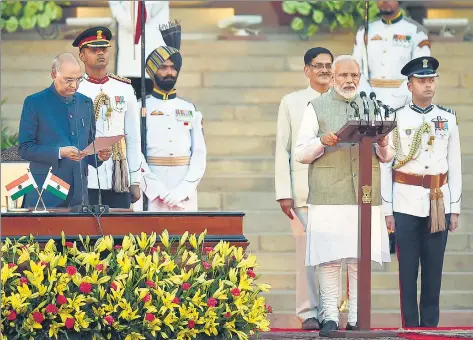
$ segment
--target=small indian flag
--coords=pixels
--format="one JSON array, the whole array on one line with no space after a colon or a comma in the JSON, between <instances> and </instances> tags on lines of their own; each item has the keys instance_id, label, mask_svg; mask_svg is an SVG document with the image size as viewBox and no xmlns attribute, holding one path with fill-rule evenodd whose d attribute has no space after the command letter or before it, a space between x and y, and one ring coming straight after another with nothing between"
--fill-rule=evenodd
<instances>
[{"instance_id":1,"label":"small indian flag","mask_svg":"<svg viewBox=\"0 0 473 340\"><path fill-rule=\"evenodd\" d=\"M50 172L49 173L43 185L43 190L45 190L64 200L66 199L70 188L70 185L56 176Z\"/></svg>"},{"instance_id":2,"label":"small indian flag","mask_svg":"<svg viewBox=\"0 0 473 340\"><path fill-rule=\"evenodd\" d=\"M29 192L38 187L33 177L29 171L27 173L10 183L6 185L7 194L12 200L16 200Z\"/></svg>"}]
</instances>

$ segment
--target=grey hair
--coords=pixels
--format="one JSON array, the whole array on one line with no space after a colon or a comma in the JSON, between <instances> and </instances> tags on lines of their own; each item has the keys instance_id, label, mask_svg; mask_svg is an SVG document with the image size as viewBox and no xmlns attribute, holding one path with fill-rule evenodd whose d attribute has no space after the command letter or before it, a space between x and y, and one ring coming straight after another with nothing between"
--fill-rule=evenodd
<instances>
[{"instance_id":1,"label":"grey hair","mask_svg":"<svg viewBox=\"0 0 473 340\"><path fill-rule=\"evenodd\" d=\"M336 57L332 64L332 73L335 73L335 69L338 63L346 61L351 61L355 62L358 67L359 70L360 68L360 66L356 58L351 55L341 55L337 57Z\"/></svg>"},{"instance_id":2,"label":"grey hair","mask_svg":"<svg viewBox=\"0 0 473 340\"><path fill-rule=\"evenodd\" d=\"M55 57L52 63L52 70L54 70L59 73L61 67L63 63L70 63L76 65L80 67L80 65L77 59L73 54L68 52L65 52L60 54Z\"/></svg>"}]
</instances>

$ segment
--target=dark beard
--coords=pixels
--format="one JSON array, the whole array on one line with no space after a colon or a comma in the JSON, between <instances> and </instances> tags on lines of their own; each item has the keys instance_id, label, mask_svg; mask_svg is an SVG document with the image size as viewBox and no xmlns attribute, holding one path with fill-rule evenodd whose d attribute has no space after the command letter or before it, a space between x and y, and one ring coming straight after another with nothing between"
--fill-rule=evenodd
<instances>
[{"instance_id":1,"label":"dark beard","mask_svg":"<svg viewBox=\"0 0 473 340\"><path fill-rule=\"evenodd\" d=\"M154 79L157 87L162 90L165 91L169 91L173 89L177 81L177 77L168 76L164 78L161 78L156 75L155 75Z\"/></svg>"},{"instance_id":2,"label":"dark beard","mask_svg":"<svg viewBox=\"0 0 473 340\"><path fill-rule=\"evenodd\" d=\"M379 13L383 16L390 16L394 14L394 11L392 10L387 10L383 11L381 9Z\"/></svg>"}]
</instances>

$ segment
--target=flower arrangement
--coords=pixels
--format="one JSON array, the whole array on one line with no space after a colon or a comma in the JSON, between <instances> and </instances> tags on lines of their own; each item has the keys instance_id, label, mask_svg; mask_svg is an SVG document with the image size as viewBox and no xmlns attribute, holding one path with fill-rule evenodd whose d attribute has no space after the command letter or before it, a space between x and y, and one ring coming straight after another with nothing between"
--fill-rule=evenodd
<instances>
[{"instance_id":1,"label":"flower arrangement","mask_svg":"<svg viewBox=\"0 0 473 340\"><path fill-rule=\"evenodd\" d=\"M166 229L160 236L160 244L156 244L157 234L126 235L119 246L111 236L100 237L93 245L88 237L79 236L79 242L67 242L62 233L62 247L58 250L54 240L49 240L43 247L30 236L13 241L7 238L1 248L2 257L1 332L3 339L124 339L128 340L149 339L192 339L197 338L248 339L249 335L269 330L268 313L272 312L271 307L265 305L265 299L259 293L269 291L270 285L254 283L257 278L254 269L257 265L255 256L244 252L243 248L221 241L214 247L204 246L206 231L198 236L185 234L177 240L171 240Z\"/></svg>"}]
</instances>

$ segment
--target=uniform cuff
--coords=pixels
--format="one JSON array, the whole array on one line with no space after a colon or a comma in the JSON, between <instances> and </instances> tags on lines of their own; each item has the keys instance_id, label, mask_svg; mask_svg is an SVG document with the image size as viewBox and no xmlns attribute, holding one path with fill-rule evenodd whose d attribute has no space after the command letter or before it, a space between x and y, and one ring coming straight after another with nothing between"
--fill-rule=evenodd
<instances>
[{"instance_id":1,"label":"uniform cuff","mask_svg":"<svg viewBox=\"0 0 473 340\"><path fill-rule=\"evenodd\" d=\"M393 215L393 205L392 203L384 202L382 204L382 209L383 213L385 216L389 216Z\"/></svg>"},{"instance_id":2,"label":"uniform cuff","mask_svg":"<svg viewBox=\"0 0 473 340\"><path fill-rule=\"evenodd\" d=\"M455 203L451 203L450 208L450 213L460 214L461 206L461 199L460 201Z\"/></svg>"}]
</instances>

